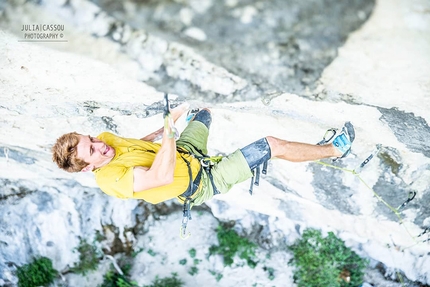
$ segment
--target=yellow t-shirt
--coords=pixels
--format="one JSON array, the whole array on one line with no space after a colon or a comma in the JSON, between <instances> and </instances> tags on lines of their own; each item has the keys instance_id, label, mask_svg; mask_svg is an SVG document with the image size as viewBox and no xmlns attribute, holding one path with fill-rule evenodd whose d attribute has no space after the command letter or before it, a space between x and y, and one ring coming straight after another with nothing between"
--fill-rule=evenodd
<instances>
[{"instance_id":1,"label":"yellow t-shirt","mask_svg":"<svg viewBox=\"0 0 430 287\"><path fill-rule=\"evenodd\" d=\"M178 196L185 192L189 184L189 178L188 167L182 157L186 158L191 164L193 179L197 176L200 166L199 161L190 155L184 154L176 153L176 164L174 172L174 180L171 184L139 192L133 192L133 170L135 166L151 167L157 153L161 146L160 144L147 141L119 137L109 132L105 132L96 137L115 149L116 154L112 160L106 165L98 169L94 170L96 181L102 191L109 195L124 199L128 198L143 199L151 203L155 204Z\"/></svg>"}]
</instances>

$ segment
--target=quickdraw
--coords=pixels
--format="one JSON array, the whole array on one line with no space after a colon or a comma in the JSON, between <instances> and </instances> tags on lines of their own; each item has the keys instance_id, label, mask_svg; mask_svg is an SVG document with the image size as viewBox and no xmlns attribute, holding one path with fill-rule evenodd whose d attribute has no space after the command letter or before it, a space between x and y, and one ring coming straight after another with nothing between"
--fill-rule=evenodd
<instances>
[{"instance_id":1,"label":"quickdraw","mask_svg":"<svg viewBox=\"0 0 430 287\"><path fill-rule=\"evenodd\" d=\"M416 236L419 237L420 237L428 233L430 233L430 227L426 227L423 232Z\"/></svg>"},{"instance_id":2,"label":"quickdraw","mask_svg":"<svg viewBox=\"0 0 430 287\"><path fill-rule=\"evenodd\" d=\"M168 95L166 92L164 95L164 99L165 105L163 114L164 120L164 129L166 130L170 128L171 130L170 135L169 133L169 138L173 138L174 136L176 139L180 136L179 135L178 131L174 125L173 118L171 117L170 108L168 97Z\"/></svg>"},{"instance_id":3,"label":"quickdraw","mask_svg":"<svg viewBox=\"0 0 430 287\"><path fill-rule=\"evenodd\" d=\"M254 169L251 171L253 175L251 179L251 182L249 190L250 195L254 194L253 193L253 186L259 186L260 176L260 172L263 174L266 175L267 173L268 161L264 161L263 163L263 167L261 171L260 170L260 165L259 165Z\"/></svg>"},{"instance_id":4,"label":"quickdraw","mask_svg":"<svg viewBox=\"0 0 430 287\"><path fill-rule=\"evenodd\" d=\"M382 146L381 144L377 144L375 149L359 166L355 169L353 171L354 174L359 174L368 163L380 152ZM396 210L399 210L403 208L414 199L417 193L416 191L409 191L408 197L409 198L396 208Z\"/></svg>"},{"instance_id":5,"label":"quickdraw","mask_svg":"<svg viewBox=\"0 0 430 287\"><path fill-rule=\"evenodd\" d=\"M180 231L180 238L184 240L188 238L191 234L189 231L187 235L187 227L188 221L192 219L191 214L191 198L187 198L184 202L183 209L183 214Z\"/></svg>"},{"instance_id":6,"label":"quickdraw","mask_svg":"<svg viewBox=\"0 0 430 287\"><path fill-rule=\"evenodd\" d=\"M399 220L399 224L404 224L403 219L399 211L412 201L416 197L417 191L409 191L408 199L399 206L395 208L389 204L364 181L359 174L368 163L378 154L381 149L382 145L377 143L375 150L355 169L351 170L333 165L320 161L316 161L316 163L336 169L351 173L357 177L368 189L372 191L379 201L385 205L397 216ZM416 238L421 236L429 232L430 230L428 227L419 235L415 237L411 234L407 228L403 225L406 231L409 235L416 243L416 244L403 248L404 250L413 246L419 243L426 242L430 241L430 238L423 241L417 242Z\"/></svg>"},{"instance_id":7,"label":"quickdraw","mask_svg":"<svg viewBox=\"0 0 430 287\"><path fill-rule=\"evenodd\" d=\"M192 197L198 189L199 184L201 180L201 169L196 177L193 182L190 162L181 156L187 165L190 178L190 183L187 189L180 197L184 197L183 214L180 231L180 238L184 240L188 238L191 234L188 232L187 234L187 225L190 219L192 221L191 212L191 206L193 202ZM216 156L210 157L206 155L200 156L192 154L194 158L200 159L201 168L205 170L208 175L212 185L213 189L213 195L220 194L216 186L211 173L211 169L215 162L219 162L222 158L222 156ZM186 152L182 150L178 149L178 152L183 153L191 154L190 152ZM198 149L199 153L203 154Z\"/></svg>"},{"instance_id":8,"label":"quickdraw","mask_svg":"<svg viewBox=\"0 0 430 287\"><path fill-rule=\"evenodd\" d=\"M400 205L397 209L397 210L401 210L400 209L405 207L406 205L414 199L417 193L416 191L409 191L408 199Z\"/></svg>"},{"instance_id":9,"label":"quickdraw","mask_svg":"<svg viewBox=\"0 0 430 287\"><path fill-rule=\"evenodd\" d=\"M376 149L360 164L355 170L354 168L354 173L356 174L360 173L365 166L378 154L382 146L381 144L377 144L376 147Z\"/></svg>"},{"instance_id":10,"label":"quickdraw","mask_svg":"<svg viewBox=\"0 0 430 287\"><path fill-rule=\"evenodd\" d=\"M184 160L187 165L189 175L190 179L188 189L181 195L185 197L183 211L183 217L181 226L180 231L180 236L183 240L187 238L191 235L186 233L186 229L188 221L192 219L191 214L191 202L192 204L191 196L195 191L190 162L181 155L182 159ZM164 95L164 107L163 111L164 123L164 129L166 130L170 128L171 131L168 136L171 138L175 137L177 139L179 135L178 131L174 125L173 118L171 117L169 101L167 92ZM182 152L183 151L177 148L178 152Z\"/></svg>"}]
</instances>

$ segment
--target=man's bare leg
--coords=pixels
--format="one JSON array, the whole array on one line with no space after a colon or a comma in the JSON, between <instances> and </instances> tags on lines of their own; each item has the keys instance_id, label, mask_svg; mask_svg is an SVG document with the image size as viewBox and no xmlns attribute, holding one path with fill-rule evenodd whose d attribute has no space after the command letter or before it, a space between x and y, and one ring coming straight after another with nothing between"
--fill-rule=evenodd
<instances>
[{"instance_id":1,"label":"man's bare leg","mask_svg":"<svg viewBox=\"0 0 430 287\"><path fill-rule=\"evenodd\" d=\"M342 153L335 147L331 144L321 145L315 145L304 143L296 142L292 142L280 139L270 136L266 137L269 144L272 158L278 158L294 162L312 161L324 158L337 157L341 157Z\"/></svg>"}]
</instances>

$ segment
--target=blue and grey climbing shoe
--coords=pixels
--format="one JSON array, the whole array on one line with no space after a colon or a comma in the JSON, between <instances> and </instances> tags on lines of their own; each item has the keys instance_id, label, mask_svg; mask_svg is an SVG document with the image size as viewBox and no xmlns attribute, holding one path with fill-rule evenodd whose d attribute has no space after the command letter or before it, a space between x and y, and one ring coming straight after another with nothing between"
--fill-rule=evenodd
<instances>
[{"instance_id":1,"label":"blue and grey climbing shoe","mask_svg":"<svg viewBox=\"0 0 430 287\"><path fill-rule=\"evenodd\" d=\"M334 139L332 143L342 154L343 155L339 158L343 158L347 156L351 151L351 147L353 142L355 138L355 131L353 126L350 122L346 122L344 126L343 126L340 134L334 138Z\"/></svg>"},{"instance_id":2,"label":"blue and grey climbing shoe","mask_svg":"<svg viewBox=\"0 0 430 287\"><path fill-rule=\"evenodd\" d=\"M186 122L189 123L195 116L200 110L199 108L195 108L197 109L192 109L188 111L186 119Z\"/></svg>"},{"instance_id":3,"label":"blue and grey climbing shoe","mask_svg":"<svg viewBox=\"0 0 430 287\"><path fill-rule=\"evenodd\" d=\"M340 157L335 159L343 158L347 156L351 151L351 147L353 142L355 138L355 131L353 126L350 122L346 122L341 130L332 128L328 130L321 141L316 144L321 145L331 143L343 154Z\"/></svg>"},{"instance_id":4,"label":"blue and grey climbing shoe","mask_svg":"<svg viewBox=\"0 0 430 287\"><path fill-rule=\"evenodd\" d=\"M192 121L197 121L203 123L209 130L212 120L211 114L209 109L205 108L201 109L195 109L191 110L187 116L187 121L189 121L188 123Z\"/></svg>"}]
</instances>

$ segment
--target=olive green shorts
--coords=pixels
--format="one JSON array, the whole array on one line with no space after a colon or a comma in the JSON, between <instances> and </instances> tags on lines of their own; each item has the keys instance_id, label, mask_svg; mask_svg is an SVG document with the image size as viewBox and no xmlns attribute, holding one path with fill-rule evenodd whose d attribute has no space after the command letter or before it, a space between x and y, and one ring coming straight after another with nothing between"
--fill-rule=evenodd
<instances>
[{"instance_id":1,"label":"olive green shorts","mask_svg":"<svg viewBox=\"0 0 430 287\"><path fill-rule=\"evenodd\" d=\"M245 158L239 148L238 150L229 155L224 157L210 169L211 171L215 185L220 193L227 193L232 187L234 185L252 177L252 173ZM207 145L209 130L207 126L198 120L191 121L181 134L181 135L177 142L177 146L180 146L193 153L198 155L202 153L207 155ZM194 205L199 205L213 197L213 188L208 174L203 169L202 176L202 186L193 197L193 201Z\"/></svg>"}]
</instances>

